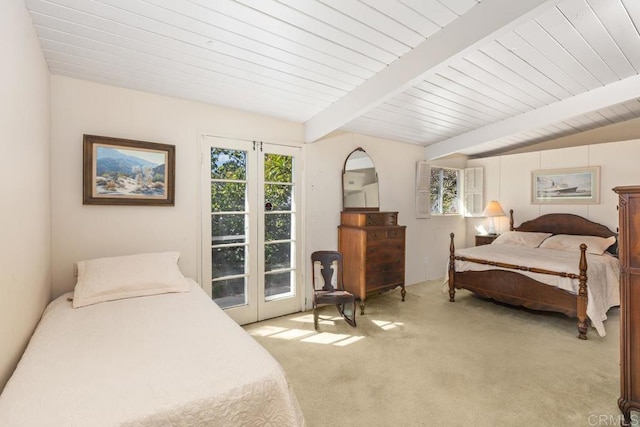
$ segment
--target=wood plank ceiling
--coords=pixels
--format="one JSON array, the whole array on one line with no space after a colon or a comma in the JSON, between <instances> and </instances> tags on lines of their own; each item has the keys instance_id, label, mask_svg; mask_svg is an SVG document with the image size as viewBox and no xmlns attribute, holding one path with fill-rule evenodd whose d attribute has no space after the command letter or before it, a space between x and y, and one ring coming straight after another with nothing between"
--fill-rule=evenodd
<instances>
[{"instance_id":1,"label":"wood plank ceiling","mask_svg":"<svg viewBox=\"0 0 640 427\"><path fill-rule=\"evenodd\" d=\"M25 0L51 73L118 86L204 102L304 123L306 142L312 142L337 129L422 145L430 159L458 153L474 157L498 153L587 130L640 117L640 0L141 0Z\"/></svg>"}]
</instances>

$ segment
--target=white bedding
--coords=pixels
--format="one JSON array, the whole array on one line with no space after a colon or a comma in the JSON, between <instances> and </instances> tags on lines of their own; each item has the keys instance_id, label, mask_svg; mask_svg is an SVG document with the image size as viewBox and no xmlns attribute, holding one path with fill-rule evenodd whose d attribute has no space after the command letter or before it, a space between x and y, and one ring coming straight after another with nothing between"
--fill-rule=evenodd
<instances>
[{"instance_id":1,"label":"white bedding","mask_svg":"<svg viewBox=\"0 0 640 427\"><path fill-rule=\"evenodd\" d=\"M500 261L506 263L540 268L553 271L579 274L579 252L527 247L514 245L495 245L491 244L456 250L456 255L492 261ZM609 309L620 304L619 283L619 260L606 253L602 255L587 254L587 290L588 294L587 315L600 336L605 336L606 332L603 323L607 318L606 314ZM530 277L540 282L577 294L579 289L579 280L518 270L511 270ZM495 269L510 270L508 269L465 261L456 260L455 271L481 271Z\"/></svg>"},{"instance_id":2,"label":"white bedding","mask_svg":"<svg viewBox=\"0 0 640 427\"><path fill-rule=\"evenodd\" d=\"M75 309L67 299L72 293L66 294L53 301L46 310L17 368L0 397L0 427L49 426L301 426L304 421L295 396L281 367L273 357L218 307L195 282L189 279L191 291L117 300Z\"/></svg>"}]
</instances>

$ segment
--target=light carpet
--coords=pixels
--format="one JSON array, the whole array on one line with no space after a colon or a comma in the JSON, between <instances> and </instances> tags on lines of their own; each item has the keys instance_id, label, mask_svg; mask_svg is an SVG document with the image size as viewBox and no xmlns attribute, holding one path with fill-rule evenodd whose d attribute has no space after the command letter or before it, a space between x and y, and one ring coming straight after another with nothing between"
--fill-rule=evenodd
<instances>
[{"instance_id":1,"label":"light carpet","mask_svg":"<svg viewBox=\"0 0 640 427\"><path fill-rule=\"evenodd\" d=\"M587 342L577 339L576 320L560 314L536 312L507 306L480 299L465 291L457 291L456 303L450 303L442 285L442 279L408 286L405 302L401 302L399 290L367 297L365 315L357 317L357 328L352 328L339 318L334 306L321 307L320 316L325 319L315 332L311 312L294 314L249 325L244 328L281 363L295 391L309 427L332 426L578 426L619 425L619 308L610 309L606 323L607 337L599 337L594 328L590 328Z\"/></svg>"}]
</instances>

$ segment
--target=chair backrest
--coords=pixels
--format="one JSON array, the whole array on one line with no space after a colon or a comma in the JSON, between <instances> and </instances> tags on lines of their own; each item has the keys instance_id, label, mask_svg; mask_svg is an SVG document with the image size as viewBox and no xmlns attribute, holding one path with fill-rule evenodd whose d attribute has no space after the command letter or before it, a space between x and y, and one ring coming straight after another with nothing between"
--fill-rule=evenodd
<instances>
[{"instance_id":1,"label":"chair backrest","mask_svg":"<svg viewBox=\"0 0 640 427\"><path fill-rule=\"evenodd\" d=\"M342 254L337 251L316 251L311 254L312 268L312 284L314 291L318 290L329 291L336 289L343 290L343 284L342 269L343 263ZM322 288L317 288L316 271L316 263L319 263L321 268L320 271L323 280L323 284ZM333 286L333 278L334 268L336 273L336 287Z\"/></svg>"}]
</instances>

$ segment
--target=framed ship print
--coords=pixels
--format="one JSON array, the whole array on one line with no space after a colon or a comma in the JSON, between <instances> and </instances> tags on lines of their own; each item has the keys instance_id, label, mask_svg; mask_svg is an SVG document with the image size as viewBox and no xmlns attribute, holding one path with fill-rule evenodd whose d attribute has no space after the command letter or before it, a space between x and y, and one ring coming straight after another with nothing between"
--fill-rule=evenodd
<instances>
[{"instance_id":1,"label":"framed ship print","mask_svg":"<svg viewBox=\"0 0 640 427\"><path fill-rule=\"evenodd\" d=\"M596 166L590 167L559 169L540 170L532 172L532 182L531 199L533 204L573 204L577 203L588 204L599 204L599 193L600 167Z\"/></svg>"}]
</instances>

